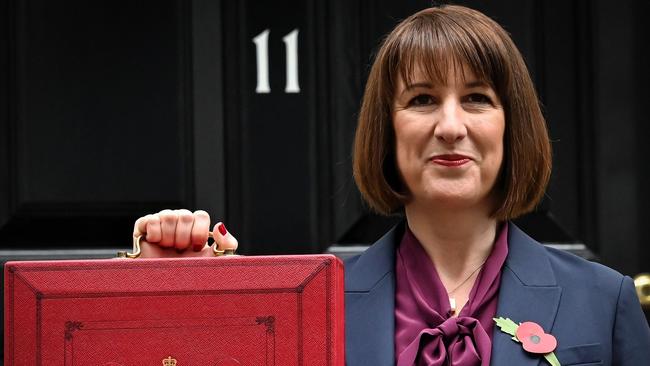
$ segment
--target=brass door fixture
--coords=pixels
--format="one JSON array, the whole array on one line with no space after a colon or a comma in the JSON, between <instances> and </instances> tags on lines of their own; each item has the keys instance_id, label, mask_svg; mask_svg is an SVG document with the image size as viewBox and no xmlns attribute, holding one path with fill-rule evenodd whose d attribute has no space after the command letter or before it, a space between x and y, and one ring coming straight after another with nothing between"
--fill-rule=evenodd
<instances>
[{"instance_id":1,"label":"brass door fixture","mask_svg":"<svg viewBox=\"0 0 650 366\"><path fill-rule=\"evenodd\" d=\"M642 273L635 276L634 281L637 294L639 298L641 304L643 308L647 310L650 309L650 273Z\"/></svg>"}]
</instances>

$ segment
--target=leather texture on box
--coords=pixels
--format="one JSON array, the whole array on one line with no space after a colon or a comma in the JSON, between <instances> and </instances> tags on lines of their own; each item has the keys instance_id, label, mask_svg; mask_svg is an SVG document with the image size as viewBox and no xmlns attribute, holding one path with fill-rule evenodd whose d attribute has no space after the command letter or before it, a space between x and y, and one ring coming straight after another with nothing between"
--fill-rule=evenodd
<instances>
[{"instance_id":1,"label":"leather texture on box","mask_svg":"<svg viewBox=\"0 0 650 366\"><path fill-rule=\"evenodd\" d=\"M343 265L336 257L329 255L300 256L146 259L125 259L25 262L8 262L5 266L5 332L4 365L76 365L128 366L143 365L171 366L294 365L344 365Z\"/></svg>"}]
</instances>

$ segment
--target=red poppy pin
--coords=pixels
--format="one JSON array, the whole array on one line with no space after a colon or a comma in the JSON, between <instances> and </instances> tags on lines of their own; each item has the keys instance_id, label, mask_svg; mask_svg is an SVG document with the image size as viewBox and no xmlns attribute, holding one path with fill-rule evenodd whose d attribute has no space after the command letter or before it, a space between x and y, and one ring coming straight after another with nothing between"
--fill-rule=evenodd
<instances>
[{"instance_id":1,"label":"red poppy pin","mask_svg":"<svg viewBox=\"0 0 650 366\"><path fill-rule=\"evenodd\" d=\"M542 327L536 323L532 322L523 322L518 325L509 318L498 317L493 319L502 332L512 335L513 340L521 343L524 350L530 353L541 355L545 358L550 365L555 366L561 366L558 359L553 352L557 346L557 340L553 335L545 333Z\"/></svg>"}]
</instances>

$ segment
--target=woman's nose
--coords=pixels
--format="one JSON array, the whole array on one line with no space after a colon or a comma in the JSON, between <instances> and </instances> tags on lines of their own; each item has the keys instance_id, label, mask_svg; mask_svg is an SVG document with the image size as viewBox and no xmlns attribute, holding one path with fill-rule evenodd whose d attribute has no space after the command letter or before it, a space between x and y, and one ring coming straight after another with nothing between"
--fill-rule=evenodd
<instances>
[{"instance_id":1,"label":"woman's nose","mask_svg":"<svg viewBox=\"0 0 650 366\"><path fill-rule=\"evenodd\" d=\"M443 106L440 110L440 113L437 117L434 134L437 139L448 144L452 144L461 140L467 136L467 129L464 120L462 107L459 103L453 102L448 102L443 104Z\"/></svg>"}]
</instances>

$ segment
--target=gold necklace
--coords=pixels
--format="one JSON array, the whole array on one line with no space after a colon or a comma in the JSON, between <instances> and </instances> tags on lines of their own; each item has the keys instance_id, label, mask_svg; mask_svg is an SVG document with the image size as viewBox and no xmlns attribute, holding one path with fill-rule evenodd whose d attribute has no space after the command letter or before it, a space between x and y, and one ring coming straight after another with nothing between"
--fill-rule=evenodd
<instances>
[{"instance_id":1,"label":"gold necklace","mask_svg":"<svg viewBox=\"0 0 650 366\"><path fill-rule=\"evenodd\" d=\"M455 297L451 296L451 295L463 285L471 278L472 278L475 273L481 269L487 260L487 258L486 258L483 263L471 272L468 277L464 279L461 283L452 289L452 290L447 292L449 298L450 308L450 312L453 316L455 314L457 309L456 306L456 301Z\"/></svg>"}]
</instances>

